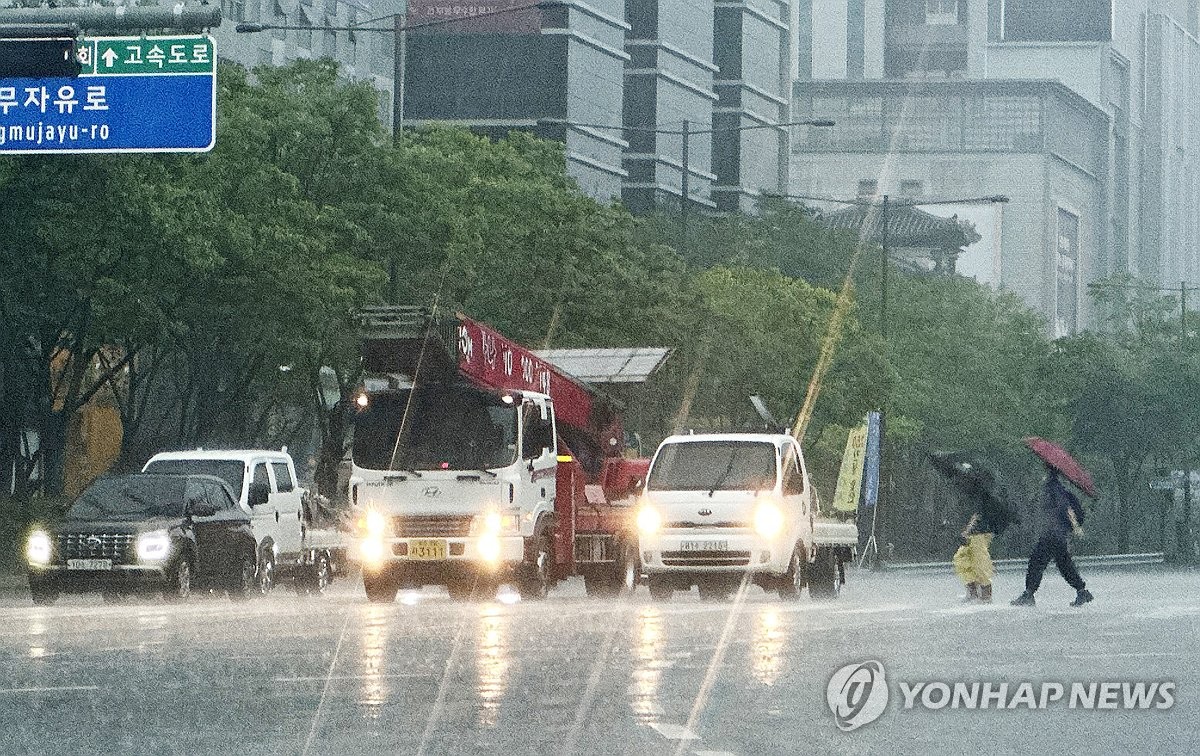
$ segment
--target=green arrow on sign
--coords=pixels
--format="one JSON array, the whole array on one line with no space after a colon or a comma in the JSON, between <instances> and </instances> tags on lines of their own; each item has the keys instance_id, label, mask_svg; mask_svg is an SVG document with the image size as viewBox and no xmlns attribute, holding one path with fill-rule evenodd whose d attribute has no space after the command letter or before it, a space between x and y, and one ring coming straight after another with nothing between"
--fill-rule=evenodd
<instances>
[{"instance_id":1,"label":"green arrow on sign","mask_svg":"<svg viewBox=\"0 0 1200 756\"><path fill-rule=\"evenodd\" d=\"M213 40L207 36L177 36L173 37L149 37L99 38L88 41L95 44L95 50L91 57L94 64L94 73L108 75L146 75L215 73L215 58Z\"/></svg>"}]
</instances>

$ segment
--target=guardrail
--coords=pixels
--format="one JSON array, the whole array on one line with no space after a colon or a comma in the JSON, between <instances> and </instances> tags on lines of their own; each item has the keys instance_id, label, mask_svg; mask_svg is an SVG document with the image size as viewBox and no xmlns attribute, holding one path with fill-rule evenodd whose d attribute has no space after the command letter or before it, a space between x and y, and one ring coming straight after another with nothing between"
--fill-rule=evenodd
<instances>
[{"instance_id":1,"label":"guardrail","mask_svg":"<svg viewBox=\"0 0 1200 756\"><path fill-rule=\"evenodd\" d=\"M1074 560L1079 567L1094 568L1138 566L1160 564L1165 562L1164 552L1152 552L1150 553L1099 555L1075 555ZM891 562L886 564L886 569L890 571L929 572L953 572L952 562L899 563ZM1024 571L1028 563L1028 558L1016 558L994 560L995 569L999 572Z\"/></svg>"}]
</instances>

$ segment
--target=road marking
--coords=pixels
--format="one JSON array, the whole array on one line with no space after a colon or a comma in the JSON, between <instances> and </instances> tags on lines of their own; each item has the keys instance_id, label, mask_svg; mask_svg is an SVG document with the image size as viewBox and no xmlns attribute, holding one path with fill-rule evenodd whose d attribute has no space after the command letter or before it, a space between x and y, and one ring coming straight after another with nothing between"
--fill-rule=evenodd
<instances>
[{"instance_id":1,"label":"road marking","mask_svg":"<svg viewBox=\"0 0 1200 756\"><path fill-rule=\"evenodd\" d=\"M276 682L281 683L337 680L369 680L391 678L432 678L433 674L403 673L394 674L352 675L347 675L280 677L272 679Z\"/></svg>"},{"instance_id":2,"label":"road marking","mask_svg":"<svg viewBox=\"0 0 1200 756\"><path fill-rule=\"evenodd\" d=\"M837 610L830 613L837 615L862 614L869 614L911 610L916 608L912 605L891 604L877 607L868 607L853 609Z\"/></svg>"},{"instance_id":3,"label":"road marking","mask_svg":"<svg viewBox=\"0 0 1200 756\"><path fill-rule=\"evenodd\" d=\"M699 736L688 728L682 725L667 723L653 723L649 726L663 737L670 740L700 740Z\"/></svg>"},{"instance_id":4,"label":"road marking","mask_svg":"<svg viewBox=\"0 0 1200 756\"><path fill-rule=\"evenodd\" d=\"M1108 653L1080 654L1076 655L1068 654L1063 655L1065 658L1075 660L1099 659L1122 658L1163 658L1176 656L1176 654L1153 652L1130 652L1126 653Z\"/></svg>"},{"instance_id":5,"label":"road marking","mask_svg":"<svg viewBox=\"0 0 1200 756\"><path fill-rule=\"evenodd\" d=\"M692 752L694 756L736 756L738 755L732 752L722 751L697 750Z\"/></svg>"},{"instance_id":6,"label":"road marking","mask_svg":"<svg viewBox=\"0 0 1200 756\"><path fill-rule=\"evenodd\" d=\"M0 694L17 693L50 692L81 691L91 691L98 690L99 686L61 686L35 687L0 689Z\"/></svg>"}]
</instances>

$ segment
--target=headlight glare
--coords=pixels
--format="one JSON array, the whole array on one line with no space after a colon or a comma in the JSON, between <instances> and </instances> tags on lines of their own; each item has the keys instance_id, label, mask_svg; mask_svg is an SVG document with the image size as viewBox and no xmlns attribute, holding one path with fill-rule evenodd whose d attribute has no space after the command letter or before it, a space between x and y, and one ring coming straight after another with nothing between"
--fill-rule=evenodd
<instances>
[{"instance_id":1,"label":"headlight glare","mask_svg":"<svg viewBox=\"0 0 1200 756\"><path fill-rule=\"evenodd\" d=\"M491 510L479 515L475 516L471 524L470 534L475 535L490 535L494 536L505 535L513 535L520 532L520 516L516 514L504 514L495 510Z\"/></svg>"},{"instance_id":2,"label":"headlight glare","mask_svg":"<svg viewBox=\"0 0 1200 756\"><path fill-rule=\"evenodd\" d=\"M170 536L166 530L158 530L138 535L136 549L139 560L149 562L161 561L169 557L171 544Z\"/></svg>"},{"instance_id":3,"label":"headlight glare","mask_svg":"<svg viewBox=\"0 0 1200 756\"><path fill-rule=\"evenodd\" d=\"M26 558L29 563L35 565L45 565L49 563L51 559L52 551L51 540L46 532L38 530L32 532L28 539L26 547Z\"/></svg>"},{"instance_id":4,"label":"headlight glare","mask_svg":"<svg viewBox=\"0 0 1200 756\"><path fill-rule=\"evenodd\" d=\"M364 521L364 525L366 533L370 538L379 539L385 535L388 525L387 518L380 512L376 510L368 510L365 515Z\"/></svg>"},{"instance_id":5,"label":"headlight glare","mask_svg":"<svg viewBox=\"0 0 1200 756\"><path fill-rule=\"evenodd\" d=\"M640 532L647 535L651 535L657 532L661 528L662 522L662 518L658 510L651 505L644 504L639 510L637 516L637 526Z\"/></svg>"},{"instance_id":6,"label":"headlight glare","mask_svg":"<svg viewBox=\"0 0 1200 756\"><path fill-rule=\"evenodd\" d=\"M784 515L778 505L770 501L763 501L758 504L754 517L754 524L756 532L764 538L772 538L776 536L782 531L784 523Z\"/></svg>"}]
</instances>

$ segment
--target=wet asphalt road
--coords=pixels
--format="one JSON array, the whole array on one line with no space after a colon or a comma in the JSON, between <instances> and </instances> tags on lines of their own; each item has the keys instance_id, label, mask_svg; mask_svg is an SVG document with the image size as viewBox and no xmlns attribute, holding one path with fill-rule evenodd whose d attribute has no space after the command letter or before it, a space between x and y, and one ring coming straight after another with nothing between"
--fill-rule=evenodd
<instances>
[{"instance_id":1,"label":"wet asphalt road","mask_svg":"<svg viewBox=\"0 0 1200 756\"><path fill-rule=\"evenodd\" d=\"M1127 572L1085 574L1098 600L1082 610L1067 608L1071 593L1051 571L1034 610L958 605L952 576L852 574L849 591L834 603L782 603L752 587L739 602L703 603L692 593L663 606L651 602L643 587L632 600L589 601L574 580L540 603L454 602L434 589L388 606L368 605L358 585L344 581L323 598L298 598L282 590L246 605L208 597L180 606L136 602L120 606L101 605L98 598L67 598L50 608L35 607L15 590L0 595L0 753L336 753L691 754L894 753L1195 752L1200 750L1200 573ZM1170 710L1086 711L1059 706L1043 711L906 710L896 681L1175 681L1176 701ZM870 658L882 661L892 686L890 704L879 720L850 733L838 731L825 701L825 685L837 667ZM1019 576L1001 575L996 597L1015 595Z\"/></svg>"}]
</instances>

